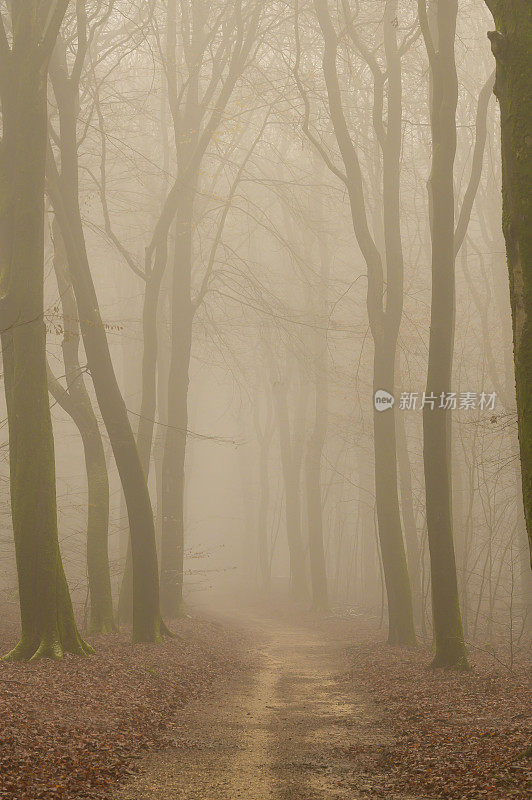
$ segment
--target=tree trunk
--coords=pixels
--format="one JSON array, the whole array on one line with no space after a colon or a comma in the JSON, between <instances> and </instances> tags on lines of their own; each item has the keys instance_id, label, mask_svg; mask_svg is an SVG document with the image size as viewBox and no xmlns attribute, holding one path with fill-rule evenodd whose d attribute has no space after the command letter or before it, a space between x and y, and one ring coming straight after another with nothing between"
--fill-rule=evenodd
<instances>
[{"instance_id":1,"label":"tree trunk","mask_svg":"<svg viewBox=\"0 0 532 800\"><path fill-rule=\"evenodd\" d=\"M312 605L314 610L326 611L329 606L326 563L323 536L323 508L321 462L327 433L329 393L328 370L328 342L327 337L328 315L328 295L330 271L330 257L321 198L315 190L311 200L319 230L318 241L320 270L317 289L314 290L314 326L310 335L310 343L313 359L314 397L315 401L314 420L314 427L308 443L305 464L308 535L312 592Z\"/></svg>"},{"instance_id":2,"label":"tree trunk","mask_svg":"<svg viewBox=\"0 0 532 800\"><path fill-rule=\"evenodd\" d=\"M149 473L154 431L157 400L157 383L156 376L157 370L158 348L157 320L160 291L168 254L167 238L163 237L161 244L157 247L154 266L147 276L143 307L143 343L142 366L142 395L140 413L137 435L137 444L140 459L147 481Z\"/></svg>"},{"instance_id":3,"label":"tree trunk","mask_svg":"<svg viewBox=\"0 0 532 800\"><path fill-rule=\"evenodd\" d=\"M168 389L170 356L167 307L166 301L169 293L165 288L163 292L165 303L160 310L160 317L158 329L157 390L157 405L158 429L153 448L153 454L156 484L156 531L159 548L162 538L163 500L162 502L164 444L168 418Z\"/></svg>"},{"instance_id":4,"label":"tree trunk","mask_svg":"<svg viewBox=\"0 0 532 800\"><path fill-rule=\"evenodd\" d=\"M159 584L154 522L149 492L125 405L116 377L100 312L87 254L79 204L76 128L76 102L77 92L64 73L57 69L54 79L54 89L61 119L61 175L59 175L51 151L48 160L48 189L64 240L78 308L83 341L98 402L111 443L127 504L131 543L133 574L133 642L151 642L159 640L161 635L161 619L159 607Z\"/></svg>"},{"instance_id":5,"label":"tree trunk","mask_svg":"<svg viewBox=\"0 0 532 800\"><path fill-rule=\"evenodd\" d=\"M376 63L370 63L375 77L373 118L383 157L383 214L387 279L387 297L385 310L382 303L385 294L382 256L369 229L362 174L357 148L352 139L344 111L337 66L338 38L329 12L327 0L313 0L324 41L323 69L331 118L345 170L342 178L348 191L354 232L368 269L367 311L375 349L373 379L373 391L384 390L393 395L395 374L395 354L403 301L403 262L400 220L400 169L402 105L401 64L394 24L397 9L395 0L387 0L384 17L384 38L387 66L388 92L387 97L388 113L387 126L384 125L382 87L386 78ZM380 412L374 411L375 481L379 537L387 593L390 643L411 645L415 643L411 593L399 511L395 438L395 409ZM358 43L354 28L347 22L351 34Z\"/></svg>"},{"instance_id":6,"label":"tree trunk","mask_svg":"<svg viewBox=\"0 0 532 800\"><path fill-rule=\"evenodd\" d=\"M390 408L384 411L374 410L375 484L377 517L385 582L388 600L389 631L388 640L390 644L414 645L415 641L411 592L400 517L397 476L395 418L395 408ZM394 350L385 347L386 343L376 341L374 363L374 393L378 390L384 390L392 394L394 390L393 375Z\"/></svg>"},{"instance_id":7,"label":"tree trunk","mask_svg":"<svg viewBox=\"0 0 532 800\"><path fill-rule=\"evenodd\" d=\"M532 117L532 63L530 43L532 39L532 7L528 0L486 0L494 16L497 31L488 33L497 64L495 90L500 105L503 185L503 228L506 244L510 286L510 298L512 313L518 425L524 510L532 565L532 217L531 213L532 153L531 125Z\"/></svg>"},{"instance_id":8,"label":"tree trunk","mask_svg":"<svg viewBox=\"0 0 532 800\"><path fill-rule=\"evenodd\" d=\"M421 612L420 552L414 506L414 499L412 485L412 471L408 447L408 442L404 417L400 413L396 418L397 454L402 516L408 568L412 591L413 604L416 615Z\"/></svg>"},{"instance_id":9,"label":"tree trunk","mask_svg":"<svg viewBox=\"0 0 532 800\"><path fill-rule=\"evenodd\" d=\"M168 382L168 422L165 435L162 471L162 529L161 552L161 601L163 613L175 618L183 613L184 516L185 463L188 422L188 394L193 315L191 298L192 242L193 211L195 192L195 180L192 185L183 191L182 201L177 213L176 236L173 271L171 323L171 349Z\"/></svg>"},{"instance_id":10,"label":"tree trunk","mask_svg":"<svg viewBox=\"0 0 532 800\"><path fill-rule=\"evenodd\" d=\"M297 462L294 444L290 432L287 398L287 384L279 382L274 385L273 390L275 400L279 430L282 469L285 489L285 505L286 525L290 562L290 586L293 597L297 600L305 600L308 596L307 584L305 570L305 556L301 534L301 524L300 485L301 481L300 466Z\"/></svg>"},{"instance_id":11,"label":"tree trunk","mask_svg":"<svg viewBox=\"0 0 532 800\"><path fill-rule=\"evenodd\" d=\"M93 650L82 641L77 629L59 550L57 522L54 445L46 375L46 331L43 315L44 255L44 182L47 130L47 59L40 51L41 33L39 16L34 3L13 10L14 39L11 52L6 53L7 42L0 43L0 85L3 131L0 146L0 268L10 319L3 319L2 338L5 389L8 417L11 501L22 627L20 642L5 658L10 660L46 657L60 658L65 651L83 655Z\"/></svg>"},{"instance_id":12,"label":"tree trunk","mask_svg":"<svg viewBox=\"0 0 532 800\"><path fill-rule=\"evenodd\" d=\"M433 665L468 669L459 603L452 523L451 440L451 411L438 407L441 395L449 393L451 388L455 310L455 206L453 181L456 146L456 112L458 89L454 49L457 11L457 0L435 0L435 16L434 34L430 31L425 13L423 28L431 69L431 104L432 168L429 183L429 201L431 209L432 253L432 296L427 383L426 396L435 398L434 409L427 403L423 409L424 459L428 535L430 556L435 653Z\"/></svg>"},{"instance_id":13,"label":"tree trunk","mask_svg":"<svg viewBox=\"0 0 532 800\"><path fill-rule=\"evenodd\" d=\"M261 585L263 590L268 591L270 587L271 577L271 567L268 536L268 517L270 490L269 475L269 453L272 429L265 431L264 439L260 444L259 473L259 498L258 521L257 525L258 529L258 548L259 570L261 578Z\"/></svg>"},{"instance_id":14,"label":"tree trunk","mask_svg":"<svg viewBox=\"0 0 532 800\"><path fill-rule=\"evenodd\" d=\"M66 255L57 223L54 219L53 231L54 245L54 264L63 313L64 336L62 345L67 387L66 391L48 370L48 384L50 392L55 399L72 418L81 435L84 451L88 490L87 545L87 565L90 599L90 632L95 633L115 632L108 551L109 504L109 485L107 468L102 440L98 424L84 380L84 374L79 363L79 326L75 299L67 271Z\"/></svg>"},{"instance_id":15,"label":"tree trunk","mask_svg":"<svg viewBox=\"0 0 532 800\"><path fill-rule=\"evenodd\" d=\"M312 594L312 609L318 611L328 611L329 604L323 533L322 493L321 488L321 457L324 440L324 426L319 418L323 413L318 411L316 415L316 424L308 444L305 465L308 533ZM319 407L323 402L318 386L316 392L316 406Z\"/></svg>"}]
</instances>

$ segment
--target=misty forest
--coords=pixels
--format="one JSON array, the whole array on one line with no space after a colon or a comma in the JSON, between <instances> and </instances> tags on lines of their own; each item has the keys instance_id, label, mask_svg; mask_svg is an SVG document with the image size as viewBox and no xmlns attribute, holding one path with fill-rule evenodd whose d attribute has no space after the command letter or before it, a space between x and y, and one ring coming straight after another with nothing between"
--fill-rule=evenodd
<instances>
[{"instance_id":1,"label":"misty forest","mask_svg":"<svg viewBox=\"0 0 532 800\"><path fill-rule=\"evenodd\" d=\"M532 2L521 0L0 0L0 319L2 396L0 452L0 797L16 800L201 800L526 799L531 788L532 489Z\"/></svg>"}]
</instances>

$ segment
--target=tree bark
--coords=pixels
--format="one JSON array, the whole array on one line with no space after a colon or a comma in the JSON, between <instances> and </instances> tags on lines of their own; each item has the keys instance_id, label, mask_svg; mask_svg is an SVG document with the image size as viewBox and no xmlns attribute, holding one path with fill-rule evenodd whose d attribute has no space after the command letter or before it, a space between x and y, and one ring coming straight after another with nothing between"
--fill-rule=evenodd
<instances>
[{"instance_id":1,"label":"tree bark","mask_svg":"<svg viewBox=\"0 0 532 800\"><path fill-rule=\"evenodd\" d=\"M78 429L83 443L88 490L87 545L87 566L90 600L90 633L107 633L115 631L108 551L109 503L109 481L103 444L98 424L84 380L84 373L79 363L79 345L80 335L75 298L69 277L64 246L57 222L54 220L53 230L54 248L54 264L63 313L63 341L62 346L67 388L63 387L48 368L48 388L53 397L72 418Z\"/></svg>"},{"instance_id":2,"label":"tree bark","mask_svg":"<svg viewBox=\"0 0 532 800\"><path fill-rule=\"evenodd\" d=\"M313 327L310 337L313 364L314 394L314 427L307 445L305 464L307 510L307 520L313 609L319 611L328 611L329 602L325 553L323 537L323 508L321 462L327 433L329 404L328 353L327 328L328 324L328 299L330 268L330 257L321 198L315 189L312 198L313 209L318 226L319 272L318 285L313 294Z\"/></svg>"},{"instance_id":3,"label":"tree bark","mask_svg":"<svg viewBox=\"0 0 532 800\"><path fill-rule=\"evenodd\" d=\"M46 373L46 330L43 316L44 260L44 189L47 133L47 91L48 59L62 16L47 28L49 37L56 26L51 43L41 29L46 5L35 1L12 7L13 41L10 49L0 20L0 94L2 106L2 139L0 143L0 272L6 313L1 321L5 389L8 417L11 501L22 627L20 642L5 658L9 660L36 659L42 657L61 658L65 650L82 656L93 651L78 634L59 549L57 523L54 446Z\"/></svg>"},{"instance_id":4,"label":"tree bark","mask_svg":"<svg viewBox=\"0 0 532 800\"><path fill-rule=\"evenodd\" d=\"M185 464L188 423L188 395L193 316L194 312L191 299L192 239L193 210L195 194L195 180L191 186L184 189L181 203L177 213L176 234L172 282L171 339L171 349L168 382L168 421L165 433L162 469L162 529L161 552L161 600L163 613L175 618L183 613L184 515Z\"/></svg>"},{"instance_id":5,"label":"tree bark","mask_svg":"<svg viewBox=\"0 0 532 800\"><path fill-rule=\"evenodd\" d=\"M298 601L305 600L308 596L305 563L305 556L301 533L301 460L296 452L296 442L292 441L290 426L287 395L288 389L285 381L274 383L273 391L277 415L282 468L285 490L285 505L286 527L290 560L290 587L292 595Z\"/></svg>"},{"instance_id":6,"label":"tree bark","mask_svg":"<svg viewBox=\"0 0 532 800\"><path fill-rule=\"evenodd\" d=\"M415 515L412 482L412 473L405 422L403 415L396 415L397 453L402 516L408 568L412 590L413 605L416 616L421 614L420 552Z\"/></svg>"},{"instance_id":7,"label":"tree bark","mask_svg":"<svg viewBox=\"0 0 532 800\"><path fill-rule=\"evenodd\" d=\"M153 514L147 484L123 398L115 375L89 264L79 204L76 123L76 109L78 89L67 76L64 59L54 64L54 89L60 116L61 174L58 173L53 155L49 149L47 182L48 190L63 236L79 313L82 336L99 406L111 443L127 504L131 543L133 574L133 642L152 642L160 639L162 623L159 607L159 580Z\"/></svg>"},{"instance_id":8,"label":"tree bark","mask_svg":"<svg viewBox=\"0 0 532 800\"><path fill-rule=\"evenodd\" d=\"M453 178L456 149L456 111L458 90L454 48L458 0L435 0L434 32L429 29L424 0L420 0L420 19L430 62L431 82L432 167L429 182L429 199L431 214L432 252L432 295L428 366L426 396L435 398L434 408L428 402L423 409L424 459L428 534L431 568L432 598L435 653L432 665L468 669L459 602L452 524L451 445L451 411L439 407L441 395L450 392L453 360L455 307L455 204Z\"/></svg>"},{"instance_id":9,"label":"tree bark","mask_svg":"<svg viewBox=\"0 0 532 800\"><path fill-rule=\"evenodd\" d=\"M271 394L267 390L267 412L263 430L261 430L259 418L259 406L258 397L255 398L253 415L256 435L259 445L259 499L257 519L257 547L258 563L261 587L265 591L270 590L271 576L271 567L268 537L268 519L270 495L269 464L269 453L274 429L272 401Z\"/></svg>"},{"instance_id":10,"label":"tree bark","mask_svg":"<svg viewBox=\"0 0 532 800\"><path fill-rule=\"evenodd\" d=\"M355 44L368 61L374 75L374 123L383 158L383 212L387 282L387 301L384 309L384 286L383 259L369 228L358 152L350 134L344 111L337 66L338 37L334 28L326 0L313 0L324 41L323 69L331 118L346 174L337 173L347 186L354 232L368 269L367 311L374 344L373 391L384 390L393 395L395 379L395 354L403 301L403 261L400 219L400 166L402 106L401 64L394 25L397 9L396 0L386 0L384 23L388 86L388 119L385 131L383 121L383 95L384 75L358 39L350 16L349 3L343 4L348 28ZM414 645L415 641L411 592L402 533L398 494L395 428L395 411L393 407L383 412L374 411L375 485L379 536L388 602L389 642L393 644Z\"/></svg>"},{"instance_id":11,"label":"tree bark","mask_svg":"<svg viewBox=\"0 0 532 800\"><path fill-rule=\"evenodd\" d=\"M531 55L532 25L532 7L528 0L486 0L494 18L497 30L488 34L496 61L496 81L494 90L500 104L501 120L503 227L508 263L513 331L517 407L523 500L532 566L532 213L532 197L530 189L532 181L532 59Z\"/></svg>"}]
</instances>

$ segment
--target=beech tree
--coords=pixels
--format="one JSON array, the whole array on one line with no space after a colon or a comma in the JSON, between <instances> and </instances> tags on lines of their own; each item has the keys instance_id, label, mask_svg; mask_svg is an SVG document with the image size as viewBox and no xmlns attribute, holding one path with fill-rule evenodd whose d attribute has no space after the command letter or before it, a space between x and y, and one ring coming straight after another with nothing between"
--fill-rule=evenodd
<instances>
[{"instance_id":1,"label":"beech tree","mask_svg":"<svg viewBox=\"0 0 532 800\"><path fill-rule=\"evenodd\" d=\"M343 165L343 170L338 168L310 129L310 105L307 91L300 76L301 53L296 2L296 57L294 75L304 102L303 128L331 171L345 184L349 199L354 233L368 269L367 311L375 349L373 379L373 391L382 390L394 394L396 346L402 311L403 262L401 236L399 187L401 139L401 54L394 22L397 16L397 2L386 2L383 20L387 78L388 121L384 126L384 75L376 58L358 36L354 24L353 9L348 1L342 3L339 25L345 26L350 43L369 65L374 79L373 115L375 134L382 152L383 166L383 207L385 251L383 255L370 228L358 147L354 135L350 129L343 97L338 66L340 36L335 27L328 0L314 0L313 6L324 43L322 65L331 122ZM387 590L390 643L412 645L415 641L411 592L399 508L395 435L395 409L391 408L383 412L374 411L375 479L379 535ZM387 294L384 298L384 258L387 266Z\"/></svg>"},{"instance_id":2,"label":"beech tree","mask_svg":"<svg viewBox=\"0 0 532 800\"><path fill-rule=\"evenodd\" d=\"M486 115L493 82L493 74L488 77L479 93L475 127L475 141L470 175L455 226L456 204L454 181L454 168L457 144L456 113L458 98L458 81L455 56L455 43L458 3L436 0L428 15L426 0L418 0L419 21L428 56L431 80L430 91L430 116L432 143L431 175L428 182L432 269L432 291L426 402L423 409L424 457L428 538L430 552L432 601L435 653L433 665L467 669L468 665L460 610L453 533L452 499L451 411L442 400L451 390L456 308L455 261L466 235L481 176L486 135Z\"/></svg>"},{"instance_id":3,"label":"beech tree","mask_svg":"<svg viewBox=\"0 0 532 800\"><path fill-rule=\"evenodd\" d=\"M68 270L68 264L59 226L54 219L53 229L54 265L62 309L63 342L62 348L66 382L66 389L54 374L48 363L48 385L50 393L58 404L69 414L79 431L83 445L87 482L87 530L86 534L87 570L90 598L90 624L89 629L91 633L110 633L116 630L114 618L109 563L108 539L109 529L109 479L103 444L97 419L85 381L85 372L79 362L80 333L76 302Z\"/></svg>"},{"instance_id":4,"label":"beech tree","mask_svg":"<svg viewBox=\"0 0 532 800\"><path fill-rule=\"evenodd\" d=\"M159 580L154 521L149 491L124 401L116 378L90 266L80 208L77 124L81 78L89 44L97 29L108 22L113 6L112 2L94 24L89 35L88 20L84 1L76 4L77 51L73 66L68 65L66 40L61 39L56 48L51 66L52 83L59 114L59 132L52 135L59 148L60 167L56 162L52 144L48 144L47 175L47 189L63 238L79 314L81 332L99 407L111 442L127 505L133 566L133 641L157 641L167 630L162 622L159 607Z\"/></svg>"},{"instance_id":5,"label":"beech tree","mask_svg":"<svg viewBox=\"0 0 532 800\"><path fill-rule=\"evenodd\" d=\"M200 1L182 4L180 40L183 48L185 75L178 76L176 47L178 32L177 4L174 0L168 4L166 70L169 101L174 130L178 177L169 192L147 253L147 273L151 268L151 260L155 253L154 271L166 265L167 239L170 225L175 218L176 241L173 255L171 299L171 345L168 381L168 422L165 432L162 471L161 594L164 612L176 617L183 612L184 506L184 479L186 444L188 425L188 390L193 318L208 289L219 239L215 237L213 253L201 278L198 290L194 293L192 278L193 262L194 207L203 157L221 121L236 84L245 67L256 40L261 8L257 2L244 4L238 0L214 14L209 4ZM220 218L219 230L223 230L227 211ZM206 81L201 78L206 67L211 75ZM215 59L211 62L211 48L215 48ZM153 374L149 383L154 386ZM151 438L149 431L143 438Z\"/></svg>"},{"instance_id":6,"label":"beech tree","mask_svg":"<svg viewBox=\"0 0 532 800\"><path fill-rule=\"evenodd\" d=\"M22 633L19 643L5 658L10 659L60 658L65 651L83 655L93 651L78 634L59 549L57 523L54 446L48 395L46 364L46 330L43 316L44 254L44 202L47 131L47 83L50 58L69 0L53 2L29 0L23 3L10 3L8 16L0 15L0 93L3 131L0 146L0 275L2 286L2 345L6 401L8 413L11 503L19 588Z\"/></svg>"},{"instance_id":7,"label":"beech tree","mask_svg":"<svg viewBox=\"0 0 532 800\"><path fill-rule=\"evenodd\" d=\"M485 0L496 24L496 30L488 33L496 63L496 78L494 91L500 105L501 123L503 225L508 263L514 343L514 355L518 424L524 509L532 563L532 212L532 148L531 144L532 102L532 5L526 0Z\"/></svg>"},{"instance_id":8,"label":"beech tree","mask_svg":"<svg viewBox=\"0 0 532 800\"><path fill-rule=\"evenodd\" d=\"M308 441L305 462L307 517L313 608L319 611L329 610L329 599L323 529L323 514L322 459L327 433L329 397L327 326L329 307L328 299L331 264L329 237L327 233L322 199L316 186L311 194L311 211L314 215L319 263L319 274L316 286L311 293L312 330L309 337L312 361L313 385L314 426ZM323 171L323 166L315 153L315 162Z\"/></svg>"},{"instance_id":9,"label":"beech tree","mask_svg":"<svg viewBox=\"0 0 532 800\"><path fill-rule=\"evenodd\" d=\"M270 590L271 574L271 560L268 531L270 496L269 456L274 430L273 398L267 380L262 380L266 395L266 408L265 419L261 425L259 400L260 394L258 390L253 400L253 418L255 433L259 447L259 500L257 514L257 554L261 588L266 591Z\"/></svg>"}]
</instances>

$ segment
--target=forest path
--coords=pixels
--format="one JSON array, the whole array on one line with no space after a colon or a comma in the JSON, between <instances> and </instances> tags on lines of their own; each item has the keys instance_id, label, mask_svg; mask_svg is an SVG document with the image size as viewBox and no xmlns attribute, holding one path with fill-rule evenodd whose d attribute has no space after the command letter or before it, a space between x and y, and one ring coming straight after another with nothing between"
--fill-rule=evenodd
<instances>
[{"instance_id":1,"label":"forest path","mask_svg":"<svg viewBox=\"0 0 532 800\"><path fill-rule=\"evenodd\" d=\"M347 749L357 745L390 743L376 725L376 713L366 699L356 694L351 681L346 678L348 664L345 654L346 641L326 639L319 631L291 624L286 621L233 611L230 616L217 614L222 622L245 630L251 637L254 669L240 670L221 685L215 686L211 700L189 704L180 714L180 738L177 749L145 757L138 775L115 794L116 800L258 800L352 800L368 796L368 780L356 769Z\"/></svg>"}]
</instances>

